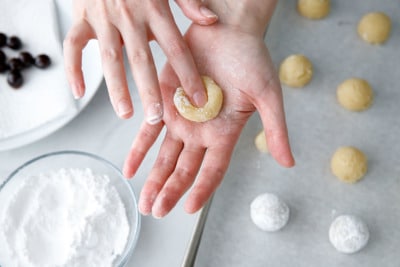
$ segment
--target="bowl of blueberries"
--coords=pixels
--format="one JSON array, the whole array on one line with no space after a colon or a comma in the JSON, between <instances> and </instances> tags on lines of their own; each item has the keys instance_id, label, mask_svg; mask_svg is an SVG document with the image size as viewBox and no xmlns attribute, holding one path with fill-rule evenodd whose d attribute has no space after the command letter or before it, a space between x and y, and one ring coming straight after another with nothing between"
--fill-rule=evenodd
<instances>
[{"instance_id":1,"label":"bowl of blueberries","mask_svg":"<svg viewBox=\"0 0 400 267\"><path fill-rule=\"evenodd\" d=\"M24 83L24 79L23 72L28 70L29 68L34 67L41 69L47 69L51 64L51 60L49 56L45 54L32 55L32 53L23 49L24 45L22 40L17 36L13 35L9 36L7 34L0 32L0 74L7 75L7 82L12 88L17 89L21 87Z\"/></svg>"}]
</instances>

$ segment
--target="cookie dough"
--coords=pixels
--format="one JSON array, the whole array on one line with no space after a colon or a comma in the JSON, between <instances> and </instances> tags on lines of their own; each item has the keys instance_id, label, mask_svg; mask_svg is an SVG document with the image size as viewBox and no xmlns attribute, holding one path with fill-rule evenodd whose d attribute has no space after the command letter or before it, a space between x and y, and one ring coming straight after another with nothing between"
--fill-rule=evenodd
<instances>
[{"instance_id":1,"label":"cookie dough","mask_svg":"<svg viewBox=\"0 0 400 267\"><path fill-rule=\"evenodd\" d=\"M263 153L267 153L269 152L268 148L265 134L264 129L257 134L257 135L254 141L256 147L259 151Z\"/></svg>"},{"instance_id":2,"label":"cookie dough","mask_svg":"<svg viewBox=\"0 0 400 267\"><path fill-rule=\"evenodd\" d=\"M212 119L216 117L219 113L221 109L223 101L223 94L221 89L211 78L206 76L202 76L203 83L207 91L208 101L203 107L196 107L191 104L184 91L182 87L177 88L174 97L174 103L180 115L188 120L198 122L204 122Z\"/></svg>"},{"instance_id":3,"label":"cookie dough","mask_svg":"<svg viewBox=\"0 0 400 267\"><path fill-rule=\"evenodd\" d=\"M282 201L279 197L273 194L268 193L264 193L256 197L252 202L250 206L250 213L253 223L263 231L274 232L279 230L284 227L287 223L289 219L289 208L286 203Z\"/></svg>"},{"instance_id":4,"label":"cookie dough","mask_svg":"<svg viewBox=\"0 0 400 267\"><path fill-rule=\"evenodd\" d=\"M299 14L300 14L305 17L311 19L321 19L325 17L329 14L330 10L330 0L298 0L297 7Z\"/></svg>"},{"instance_id":5,"label":"cookie dough","mask_svg":"<svg viewBox=\"0 0 400 267\"><path fill-rule=\"evenodd\" d=\"M329 239L332 245L340 252L349 254L357 252L364 248L368 242L370 234L367 225L359 218L355 216L351 215L341 215L334 220L331 225L329 231Z\"/></svg>"},{"instance_id":6,"label":"cookie dough","mask_svg":"<svg viewBox=\"0 0 400 267\"><path fill-rule=\"evenodd\" d=\"M366 173L368 168L367 163L367 158L362 151L354 147L349 146L345 146L337 149L333 155L331 161L331 170L336 177L345 182L350 183L354 183L360 180Z\"/></svg>"},{"instance_id":7,"label":"cookie dough","mask_svg":"<svg viewBox=\"0 0 400 267\"><path fill-rule=\"evenodd\" d=\"M366 109L370 107L373 102L374 94L373 96L373 91L371 87L367 81L362 79L356 78L352 78L346 80L339 85L337 89L337 98L339 103L345 108L352 111L361 111Z\"/></svg>"},{"instance_id":8,"label":"cookie dough","mask_svg":"<svg viewBox=\"0 0 400 267\"><path fill-rule=\"evenodd\" d=\"M385 13L379 12L371 12L363 16L359 22L358 27L358 33L361 38L365 41L371 44L381 44L385 42L389 38L391 30L391 19Z\"/></svg>"},{"instance_id":9,"label":"cookie dough","mask_svg":"<svg viewBox=\"0 0 400 267\"><path fill-rule=\"evenodd\" d=\"M294 54L296 55L291 55L284 60L281 64L279 70L279 75L281 82L289 86L294 87L303 87L311 81L313 73L313 69L312 64L308 58L303 55L299 54Z\"/></svg>"}]
</instances>

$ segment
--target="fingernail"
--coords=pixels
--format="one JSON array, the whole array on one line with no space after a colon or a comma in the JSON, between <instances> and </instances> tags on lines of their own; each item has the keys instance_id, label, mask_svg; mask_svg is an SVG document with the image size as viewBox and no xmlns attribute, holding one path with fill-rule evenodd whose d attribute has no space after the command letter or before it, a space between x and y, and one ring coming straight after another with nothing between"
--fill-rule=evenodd
<instances>
[{"instance_id":1,"label":"fingernail","mask_svg":"<svg viewBox=\"0 0 400 267\"><path fill-rule=\"evenodd\" d=\"M150 125L154 125L158 123L162 120L163 116L163 109L161 103L154 103L148 107L147 112L146 120Z\"/></svg>"},{"instance_id":2,"label":"fingernail","mask_svg":"<svg viewBox=\"0 0 400 267\"><path fill-rule=\"evenodd\" d=\"M117 112L120 117L123 117L127 115L128 114L132 113L133 110L130 102L124 99L119 101L117 108Z\"/></svg>"},{"instance_id":3,"label":"fingernail","mask_svg":"<svg viewBox=\"0 0 400 267\"><path fill-rule=\"evenodd\" d=\"M218 16L213 12L211 10L204 6L201 6L200 9L201 14L206 17L209 18L218 18Z\"/></svg>"},{"instance_id":4,"label":"fingernail","mask_svg":"<svg viewBox=\"0 0 400 267\"><path fill-rule=\"evenodd\" d=\"M165 208L164 202L166 201L166 197L164 196L158 196L153 206L152 211L153 217L157 218L158 219L163 218L168 212Z\"/></svg>"},{"instance_id":5,"label":"fingernail","mask_svg":"<svg viewBox=\"0 0 400 267\"><path fill-rule=\"evenodd\" d=\"M75 99L80 99L82 96L82 91L84 91L80 89L82 88L77 84L72 84L71 87L72 93Z\"/></svg>"},{"instance_id":6,"label":"fingernail","mask_svg":"<svg viewBox=\"0 0 400 267\"><path fill-rule=\"evenodd\" d=\"M205 93L201 91L196 92L193 96L193 98L194 104L198 107L202 107L206 104L207 100L207 97Z\"/></svg>"}]
</instances>

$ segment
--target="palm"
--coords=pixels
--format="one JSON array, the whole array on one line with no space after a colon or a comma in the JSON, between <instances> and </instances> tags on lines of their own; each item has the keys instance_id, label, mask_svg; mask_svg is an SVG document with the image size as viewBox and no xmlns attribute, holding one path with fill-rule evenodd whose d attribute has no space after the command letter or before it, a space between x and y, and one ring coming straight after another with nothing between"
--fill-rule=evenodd
<instances>
[{"instance_id":1,"label":"palm","mask_svg":"<svg viewBox=\"0 0 400 267\"><path fill-rule=\"evenodd\" d=\"M224 91L224 103L221 111L217 118L204 123L196 123L186 120L177 113L173 103L173 95L179 84L179 80L173 72L171 66L167 64L160 77L161 89L164 105L164 121L167 131L164 142L161 147L157 161L142 191L140 204L142 212L147 213L152 212L159 216L165 215L176 203L183 194L192 184L201 166L203 166L186 204L186 211L193 212L198 210L211 195L220 183L229 164L231 154L243 128L249 118L257 109L260 113L268 137L271 154L283 165L289 166L293 164L288 143L283 111L280 87L278 82L267 50L261 38L240 32L228 26L219 25L204 27L192 24L185 36L199 70L204 75L211 76ZM137 140L149 139L143 144L150 144L159 133L162 126L152 128L144 125ZM128 160L135 169L140 164L140 160L132 151ZM142 149L134 149L148 152L144 146Z\"/></svg>"}]
</instances>

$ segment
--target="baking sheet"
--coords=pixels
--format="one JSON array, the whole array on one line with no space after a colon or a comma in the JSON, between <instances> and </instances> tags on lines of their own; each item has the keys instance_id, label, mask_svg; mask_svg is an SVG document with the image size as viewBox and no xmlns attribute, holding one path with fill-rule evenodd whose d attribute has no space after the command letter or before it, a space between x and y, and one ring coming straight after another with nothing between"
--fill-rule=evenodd
<instances>
[{"instance_id":1,"label":"baking sheet","mask_svg":"<svg viewBox=\"0 0 400 267\"><path fill-rule=\"evenodd\" d=\"M292 148L296 161L296 167L289 169L281 168L269 154L262 154L254 147L254 139L262 126L258 114L254 115L246 126L237 146L227 175L214 197L195 267L216 266L265 267L356 266L400 266L398 248L400 244L400 148L399 144L400 126L400 55L399 2L391 0L342 0L332 1L332 9L329 17L318 21L307 20L296 13L296 0L280 0L267 34L266 41L276 67L288 55L298 53L306 55L314 64L314 76L310 84L303 89L283 88L287 120ZM361 217L367 224L371 233L368 245L358 253L348 255L337 252L330 243L328 236L329 227L334 218L342 214L353 214ZM289 205L291 213L288 225L279 232L270 233L259 230L250 219L250 203L258 195L265 192L275 193ZM364 179L355 184L345 184L334 177L330 170L330 158L337 147L346 145L356 146L368 156L369 169ZM336 87L344 80L352 77L360 77L369 81L375 92L374 103L370 109L359 113L347 111L339 105L336 99ZM362 15L371 11L383 11L391 17L393 25L391 39L382 46L373 46L361 41L356 32L357 24Z\"/></svg>"}]
</instances>

